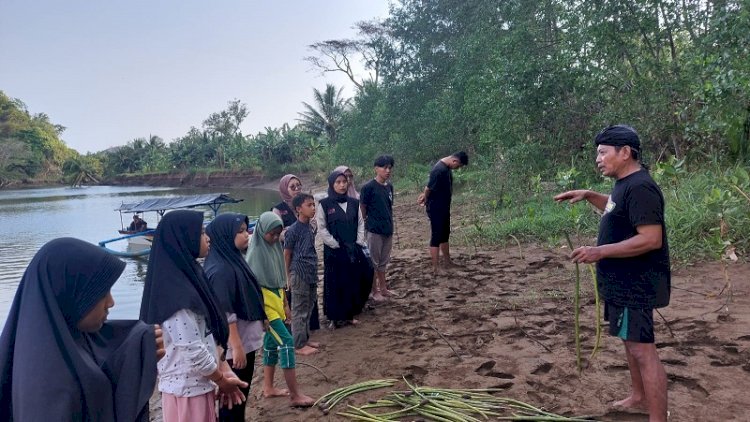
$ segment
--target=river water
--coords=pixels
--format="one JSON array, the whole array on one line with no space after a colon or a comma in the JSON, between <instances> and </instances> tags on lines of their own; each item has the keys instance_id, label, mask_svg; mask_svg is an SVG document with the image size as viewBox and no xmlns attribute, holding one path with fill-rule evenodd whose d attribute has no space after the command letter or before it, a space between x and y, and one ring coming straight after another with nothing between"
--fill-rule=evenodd
<instances>
[{"instance_id":1,"label":"river water","mask_svg":"<svg viewBox=\"0 0 750 422\"><path fill-rule=\"evenodd\" d=\"M0 191L0 234L5 237L0 242L0 327L4 326L5 321L19 282L28 264L41 246L51 239L62 237L74 237L96 244L100 241L119 237L118 231L121 227L121 216L115 209L122 203L136 202L148 198L221 192L245 201L235 204L227 204L221 207L220 213L230 211L248 214L252 219L270 208L280 200L277 191L253 189L182 188L123 187L96 186L84 188L48 188ZM116 304L110 311L110 319L137 319L147 266L147 257L136 259L122 258L127 264L125 271L111 290ZM157 216L154 211L143 215L149 227L156 228ZM124 241L110 244L112 250L125 250L128 244ZM132 219L132 214L122 214L122 223L127 226ZM214 215L206 207L206 217Z\"/></svg>"}]
</instances>

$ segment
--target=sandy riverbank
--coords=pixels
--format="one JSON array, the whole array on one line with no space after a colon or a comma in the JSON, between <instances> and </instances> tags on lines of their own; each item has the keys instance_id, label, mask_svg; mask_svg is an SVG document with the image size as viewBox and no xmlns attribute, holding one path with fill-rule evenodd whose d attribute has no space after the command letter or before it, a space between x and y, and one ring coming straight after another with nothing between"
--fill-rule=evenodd
<instances>
[{"instance_id":1,"label":"sandy riverbank","mask_svg":"<svg viewBox=\"0 0 750 422\"><path fill-rule=\"evenodd\" d=\"M572 312L573 266L567 261L565 248L524 245L520 248L453 248L455 257L464 267L434 279L423 270L429 264L425 246L429 237L426 215L412 203L414 198L398 197L395 211L399 227L389 279L401 298L382 304L360 316L361 325L337 330L322 329L313 336L324 345L321 353L297 360L318 367L323 374L308 366L298 366L298 377L307 394L317 397L339 387L373 379L406 377L422 385L456 388L499 387L505 395L561 414L593 415L601 421L643 421L647 417L611 411L608 404L627 395L629 380L622 342L604 335L600 352L579 377L576 370ZM725 271L721 263L698 264L674 272L672 305L660 311L668 322L656 315L657 346L668 374L671 421L719 421L745 420L750 401L744 390L750 377L750 263L729 263ZM323 415L319 409L290 409L286 399L263 399L260 392L262 372L258 366L252 385L246 420L283 422L347 420L335 414ZM584 357L590 353L594 340L594 309L589 278L585 278L582 323ZM356 395L337 406L336 410L382 396L383 392ZM728 289L719 295L728 278L732 283L732 300L727 302ZM454 222L461 224L460 210L454 211ZM279 373L275 384L284 385Z\"/></svg>"}]
</instances>

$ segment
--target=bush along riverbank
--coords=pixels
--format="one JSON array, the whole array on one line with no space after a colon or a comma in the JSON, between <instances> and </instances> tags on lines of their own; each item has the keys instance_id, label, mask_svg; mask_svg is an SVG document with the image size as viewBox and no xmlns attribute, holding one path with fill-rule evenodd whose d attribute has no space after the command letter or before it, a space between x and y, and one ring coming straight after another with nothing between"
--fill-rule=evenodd
<instances>
[{"instance_id":1,"label":"bush along riverbank","mask_svg":"<svg viewBox=\"0 0 750 422\"><path fill-rule=\"evenodd\" d=\"M570 204L557 204L551 199L555 194L570 189L589 189L604 193L611 191L613 181L606 179L580 180L575 171L558 172L557 180L544 181L536 175L523 182L515 179L512 183L491 169L471 169L456 173L456 194L454 198L454 209L459 209L460 218L453 218L457 241L476 248L482 245L529 243L563 245L566 232L579 244L594 244L598 226L599 217L596 211L586 203ZM744 260L750 250L750 179L747 168L740 166L725 168L711 167L687 168L683 163L672 160L657 164L650 170L665 195L667 228L671 255L675 263L679 265L695 261L716 260Z\"/></svg>"},{"instance_id":2,"label":"bush along riverbank","mask_svg":"<svg viewBox=\"0 0 750 422\"><path fill-rule=\"evenodd\" d=\"M199 171L161 172L138 174L122 174L104 180L101 184L126 186L157 186L180 187L254 187L262 185L268 181L262 173L254 171L199 170Z\"/></svg>"}]
</instances>

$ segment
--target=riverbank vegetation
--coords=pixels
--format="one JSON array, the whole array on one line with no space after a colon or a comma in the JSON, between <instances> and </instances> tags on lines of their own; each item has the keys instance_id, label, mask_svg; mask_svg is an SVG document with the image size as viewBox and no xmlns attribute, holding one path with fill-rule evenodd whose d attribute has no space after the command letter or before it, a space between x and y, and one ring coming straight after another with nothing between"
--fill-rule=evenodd
<instances>
[{"instance_id":1,"label":"riverbank vegetation","mask_svg":"<svg viewBox=\"0 0 750 422\"><path fill-rule=\"evenodd\" d=\"M379 153L393 153L397 161L395 180L401 190L418 189L425 179L431 162L460 148L470 153L472 166L457 174L458 202L468 212L460 232L467 243L557 239L564 232L589 238L596 230L596 215L584 205L568 206L551 203L550 197L556 191L578 186L608 191L612 183L601 178L593 165L595 133L608 124L629 123L640 132L645 156L666 194L672 251L677 258L743 256L750 248L750 184L747 175L750 152L750 16L746 2L689 0L487 2L480 0L399 0L384 20L356 23L357 38L311 41L309 62L322 72L344 72L357 90L352 98L343 98L341 88L330 85L312 91L312 101L301 105L298 121L252 135L241 133L240 126L250 111L239 100L230 101L226 109L212 114L182 137L166 142L157 136L132 140L123 146L83 157L59 147L45 147L8 132L7 118L0 117L2 141L24 152L37 166L18 167L20 158L0 158L0 176L7 178L33 176L41 171L68 168L68 178L86 173L107 179L117 175L214 169L225 171L254 169L274 178L285 172L325 172L342 161L369 175L371 159ZM58 139L61 131L49 123L47 139ZM30 123L43 118L25 114ZM24 112L23 105L3 97ZM364 71L358 72L354 63L361 62Z\"/></svg>"}]
</instances>

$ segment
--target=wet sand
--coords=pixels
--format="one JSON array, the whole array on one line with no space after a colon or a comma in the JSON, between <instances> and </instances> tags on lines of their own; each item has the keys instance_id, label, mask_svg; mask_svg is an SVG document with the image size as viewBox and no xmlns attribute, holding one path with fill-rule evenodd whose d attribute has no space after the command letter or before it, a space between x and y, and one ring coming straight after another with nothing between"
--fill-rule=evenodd
<instances>
[{"instance_id":1,"label":"wet sand","mask_svg":"<svg viewBox=\"0 0 750 422\"><path fill-rule=\"evenodd\" d=\"M313 339L323 344L321 353L296 359L319 369L298 365L298 379L305 393L316 398L336 388L368 380L406 377L421 385L451 388L501 388L503 395L564 415L590 415L605 421L645 421L648 417L613 411L608 404L629 394L629 377L622 341L609 337L605 324L599 354L591 361L587 360L595 342L593 288L588 270L583 267L581 330L585 368L580 376L576 368L573 317L574 266L567 261L568 248L531 245L485 248L452 248L454 260L463 266L435 279L429 274L427 248L429 229L427 218L419 207L411 205L411 198L398 198L396 209L398 235L394 240L394 257L388 273L391 286L401 296L361 314L359 326L315 332ZM745 390L750 383L750 287L750 264L730 262L725 267L719 262L696 265L675 271L671 305L655 315L657 346L668 375L670 421L746 421L750 400ZM373 398L383 397L387 391L382 390L354 395L325 415L318 409L291 409L286 398L263 399L260 390L263 367L257 366L247 410L247 421L338 421L349 420L335 414L349 404L360 405ZM728 278L731 282L732 301L727 302L729 290L722 291ZM275 384L283 388L283 380L278 369ZM460 225L460 216L454 213L454 223ZM151 417L160 421L158 411Z\"/></svg>"}]
</instances>

